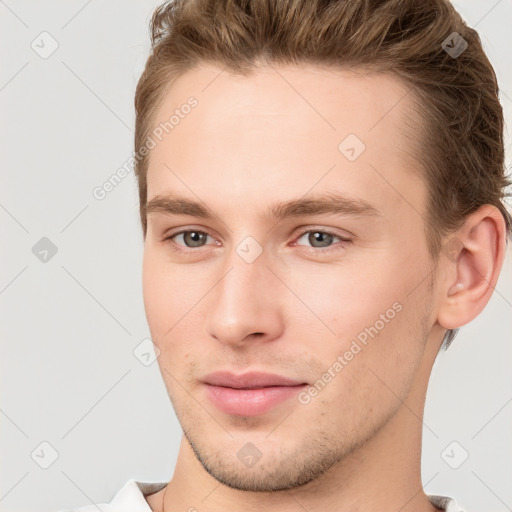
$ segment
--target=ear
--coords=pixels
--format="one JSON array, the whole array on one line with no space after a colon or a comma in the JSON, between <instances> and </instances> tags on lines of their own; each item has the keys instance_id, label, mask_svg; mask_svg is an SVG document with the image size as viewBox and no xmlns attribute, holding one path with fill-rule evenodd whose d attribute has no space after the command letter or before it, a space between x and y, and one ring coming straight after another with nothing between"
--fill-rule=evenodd
<instances>
[{"instance_id":1,"label":"ear","mask_svg":"<svg viewBox=\"0 0 512 512\"><path fill-rule=\"evenodd\" d=\"M464 224L457 232L453 233L443 247L440 264L444 266L442 274L444 278L440 284L438 319L439 324L446 329L455 329L473 320L484 308L488 302L497 283L504 259L506 246L506 225L502 214L497 208L491 205L483 205L469 216Z\"/></svg>"}]
</instances>

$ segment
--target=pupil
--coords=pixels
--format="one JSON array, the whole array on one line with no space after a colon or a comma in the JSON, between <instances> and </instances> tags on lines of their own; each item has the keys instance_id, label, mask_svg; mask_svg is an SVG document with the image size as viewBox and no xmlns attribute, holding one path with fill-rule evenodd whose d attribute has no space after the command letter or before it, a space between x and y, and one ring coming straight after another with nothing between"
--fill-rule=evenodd
<instances>
[{"instance_id":1,"label":"pupil","mask_svg":"<svg viewBox=\"0 0 512 512\"><path fill-rule=\"evenodd\" d=\"M197 246L201 245L202 240L204 239L205 235L204 233L196 232L191 231L193 232L186 233L190 240L187 241L186 241L188 246L191 239L192 243L191 246Z\"/></svg>"},{"instance_id":2,"label":"pupil","mask_svg":"<svg viewBox=\"0 0 512 512\"><path fill-rule=\"evenodd\" d=\"M333 236L326 233L316 232L314 232L309 234L309 242L314 246L316 246L315 243L318 242L322 243L322 241L325 242L325 240L322 240L324 236L325 238L326 236L327 244L321 245L323 247L329 245L330 238Z\"/></svg>"}]
</instances>

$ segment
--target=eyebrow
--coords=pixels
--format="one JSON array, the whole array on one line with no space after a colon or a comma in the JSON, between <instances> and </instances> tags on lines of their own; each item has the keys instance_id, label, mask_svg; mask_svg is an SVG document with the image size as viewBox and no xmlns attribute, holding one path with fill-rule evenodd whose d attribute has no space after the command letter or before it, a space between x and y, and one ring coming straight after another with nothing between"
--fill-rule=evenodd
<instances>
[{"instance_id":1,"label":"eyebrow","mask_svg":"<svg viewBox=\"0 0 512 512\"><path fill-rule=\"evenodd\" d=\"M325 194L304 198L291 200L274 204L267 211L264 216L267 220L276 222L288 218L328 214L367 216L381 216L382 214L372 205L363 200L351 198L337 193L325 193ZM161 213L192 216L207 219L213 219L217 217L212 210L200 203L183 197L172 195L156 196L145 204L145 214Z\"/></svg>"}]
</instances>

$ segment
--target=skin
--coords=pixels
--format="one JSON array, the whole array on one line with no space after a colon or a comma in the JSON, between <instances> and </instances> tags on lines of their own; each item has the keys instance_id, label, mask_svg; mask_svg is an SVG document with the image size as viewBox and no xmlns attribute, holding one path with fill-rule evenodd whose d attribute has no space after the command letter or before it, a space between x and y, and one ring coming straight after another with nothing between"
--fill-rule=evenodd
<instances>
[{"instance_id":1,"label":"skin","mask_svg":"<svg viewBox=\"0 0 512 512\"><path fill-rule=\"evenodd\" d=\"M455 254L430 260L424 229L427 208L425 184L411 155L414 143L405 131L407 119L419 124L406 86L391 76L305 65L262 67L248 77L235 76L212 65L201 64L175 80L157 111L155 126L193 95L199 103L151 152L148 174L148 200L171 193L202 203L215 212L215 219L150 212L144 249L143 282L145 308L152 338L160 353L158 362L170 398L184 432L173 477L166 489L165 510L238 510L295 511L437 511L423 492L420 470L424 402L430 373L446 330L466 324L484 308L498 279L504 256L505 225L499 210L487 204L471 215L462 228L444 241L457 239ZM293 398L256 417L226 415L208 400L202 380L210 372L226 369L238 374L251 370L275 373L313 385L362 332L398 302L402 308L307 405ZM268 207L278 202L306 197L333 191L368 202L381 213L375 216L328 214L290 218L274 223L263 218ZM349 161L337 148L349 133L356 134L367 148L355 161ZM245 262L235 250L248 235L256 239L264 252L251 263ZM237 457L237 452L249 441L262 453L261 459L249 469ZM335 237L324 243L325 252L302 232L328 229L349 242ZM209 234L203 245L181 252L192 240L182 235L168 238L185 229ZM162 511L163 490L146 498L153 512Z\"/></svg>"}]
</instances>

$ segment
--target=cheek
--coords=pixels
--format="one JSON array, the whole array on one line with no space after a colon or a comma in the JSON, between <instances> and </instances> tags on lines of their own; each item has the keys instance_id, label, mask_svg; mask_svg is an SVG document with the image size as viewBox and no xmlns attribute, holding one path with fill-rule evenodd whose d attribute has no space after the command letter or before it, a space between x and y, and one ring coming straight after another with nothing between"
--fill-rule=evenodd
<instances>
[{"instance_id":1,"label":"cheek","mask_svg":"<svg viewBox=\"0 0 512 512\"><path fill-rule=\"evenodd\" d=\"M143 280L143 297L146 316L153 342L163 353L172 347L173 351L181 350L180 345L183 345L183 350L187 350L190 344L190 333L196 333L199 327L197 315L194 315L194 309L201 306L201 299L209 289L193 269L191 265L178 265L170 263L163 252L147 247L144 252L142 282Z\"/></svg>"},{"instance_id":2,"label":"cheek","mask_svg":"<svg viewBox=\"0 0 512 512\"><path fill-rule=\"evenodd\" d=\"M162 290L161 282L157 279L158 273L158 269L155 268L155 262L149 250L145 247L143 258L143 264L142 281L144 306L146 315L153 339L154 342L155 340L154 334L156 333L155 324L159 317L158 310L160 306L160 301L158 298Z\"/></svg>"},{"instance_id":3,"label":"cheek","mask_svg":"<svg viewBox=\"0 0 512 512\"><path fill-rule=\"evenodd\" d=\"M349 401L363 390L380 400L390 393L380 381L379 376L393 388L404 389L420 359L423 342L422 316L425 312L425 303L418 303L418 297L425 297L426 282L411 295L411 283L415 283L415 275L419 275L418 269L407 267L398 254L393 256L389 254L378 261L359 261L334 269L326 267L306 274L308 279L293 279L290 286L308 308L297 302L291 326L297 332L308 333L301 338L309 353L314 354L323 367L335 373L337 383L333 387ZM342 359L343 370L332 368L340 355ZM374 385L378 387L376 395ZM352 389L358 387L357 393Z\"/></svg>"},{"instance_id":4,"label":"cheek","mask_svg":"<svg viewBox=\"0 0 512 512\"><path fill-rule=\"evenodd\" d=\"M179 287L176 282L173 282L172 275L169 271L169 266L150 248L145 248L143 262L143 293L144 305L147 319L154 343L160 345L162 339L177 321L176 316L177 312L176 308L177 304L180 300L182 292L178 291Z\"/></svg>"},{"instance_id":5,"label":"cheek","mask_svg":"<svg viewBox=\"0 0 512 512\"><path fill-rule=\"evenodd\" d=\"M347 314L345 323L341 318L335 326L338 335L334 343L320 344L314 348L316 357L322 361L323 373L316 376L315 386L322 389L322 382L327 383L312 402L316 408L329 409L335 425L346 432L351 431L356 435L380 424L397 409L410 391L422 354L422 345L419 341L421 334L421 323L415 311L403 309L398 312L388 313L388 324L381 320L375 323L373 311L367 312L359 310L355 321Z\"/></svg>"},{"instance_id":6,"label":"cheek","mask_svg":"<svg viewBox=\"0 0 512 512\"><path fill-rule=\"evenodd\" d=\"M304 324L311 329L316 325L319 334L326 338L336 337L341 345L348 343L354 338L375 324L379 332L387 330L388 326L396 320L404 300L403 285L397 277L396 271L391 266L388 259L379 263L361 260L345 263L336 267L327 265L313 271L304 269L304 272L297 272L295 277L290 276L290 287L301 300L294 302L297 313L297 321Z\"/></svg>"}]
</instances>

